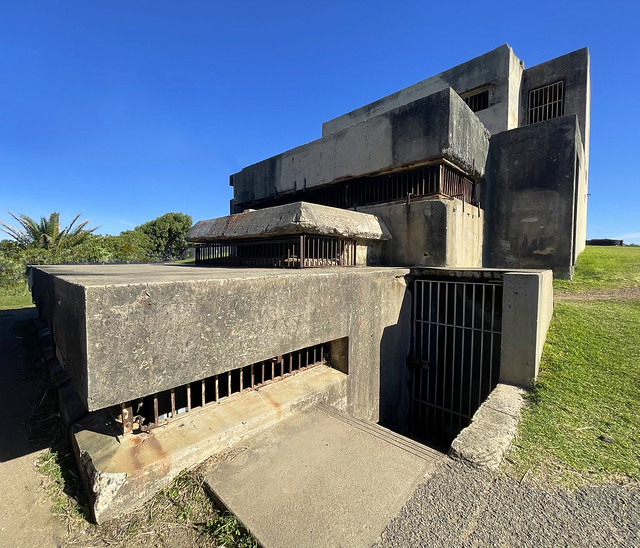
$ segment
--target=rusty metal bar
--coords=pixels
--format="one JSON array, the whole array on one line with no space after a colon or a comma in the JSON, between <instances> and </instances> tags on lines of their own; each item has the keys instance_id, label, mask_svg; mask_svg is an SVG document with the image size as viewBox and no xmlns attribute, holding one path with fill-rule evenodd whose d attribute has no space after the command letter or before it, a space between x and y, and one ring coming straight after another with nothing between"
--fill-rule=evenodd
<instances>
[{"instance_id":1,"label":"rusty metal bar","mask_svg":"<svg viewBox=\"0 0 640 548\"><path fill-rule=\"evenodd\" d=\"M131 403L122 403L120 410L122 424L123 434L127 434L133 432L133 411Z\"/></svg>"}]
</instances>

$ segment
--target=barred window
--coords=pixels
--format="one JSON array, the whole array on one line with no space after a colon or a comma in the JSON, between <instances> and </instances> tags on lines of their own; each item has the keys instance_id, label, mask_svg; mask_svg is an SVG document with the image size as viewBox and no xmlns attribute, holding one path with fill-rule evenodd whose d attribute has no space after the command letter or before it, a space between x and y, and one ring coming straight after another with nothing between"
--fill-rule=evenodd
<instances>
[{"instance_id":1,"label":"barred window","mask_svg":"<svg viewBox=\"0 0 640 548\"><path fill-rule=\"evenodd\" d=\"M559 81L552 84L529 91L528 118L528 123L531 124L544 121L563 116L564 112L564 81Z\"/></svg>"},{"instance_id":2,"label":"barred window","mask_svg":"<svg viewBox=\"0 0 640 548\"><path fill-rule=\"evenodd\" d=\"M490 89L486 88L481 90L474 90L470 92L464 93L461 96L465 102L471 109L474 113L489 108L489 90Z\"/></svg>"}]
</instances>

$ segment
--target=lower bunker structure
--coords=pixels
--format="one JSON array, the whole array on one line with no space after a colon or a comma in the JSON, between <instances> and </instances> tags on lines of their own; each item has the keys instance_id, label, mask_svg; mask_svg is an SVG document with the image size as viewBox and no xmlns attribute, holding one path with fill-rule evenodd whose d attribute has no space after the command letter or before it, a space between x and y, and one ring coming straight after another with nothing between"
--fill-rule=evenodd
<instances>
[{"instance_id":1,"label":"lower bunker structure","mask_svg":"<svg viewBox=\"0 0 640 548\"><path fill-rule=\"evenodd\" d=\"M34 299L52 331L58 361L65 367L79 403L71 428L77 459L91 497L94 517L99 522L112 518L150 497L180 470L195 465L231 443L298 411L323 401L360 419L377 422L398 432L445 448L497 382L527 384L534 377L551 311L551 272L545 271L516 272L461 269L368 267L308 269L243 269L157 265L61 266L32 267L30 275ZM497 325L490 326L492 307L502 306L500 338L496 338Z\"/></svg>"},{"instance_id":2,"label":"lower bunker structure","mask_svg":"<svg viewBox=\"0 0 640 548\"><path fill-rule=\"evenodd\" d=\"M229 177L233 192L229 216L197 222L186 236L196 247L194 265L64 265L31 267L29 277L34 300L53 337L56 360L67 373L59 392L76 402L67 412L74 448L96 521L111 519L146 500L177 473L292 414L323 402L357 420L372 422L444 450L472 428L479 407L508 384L525 387L535 379L552 310L552 277L570 277L585 240L589 145L589 54L585 48L527 70L507 45L323 124L321 138L247 167Z\"/></svg>"}]
</instances>

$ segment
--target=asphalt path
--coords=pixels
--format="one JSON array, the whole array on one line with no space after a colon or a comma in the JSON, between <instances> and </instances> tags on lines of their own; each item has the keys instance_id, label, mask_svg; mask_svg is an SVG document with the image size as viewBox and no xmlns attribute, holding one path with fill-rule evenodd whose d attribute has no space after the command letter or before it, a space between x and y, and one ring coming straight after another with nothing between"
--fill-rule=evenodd
<instances>
[{"instance_id":1,"label":"asphalt path","mask_svg":"<svg viewBox=\"0 0 640 548\"><path fill-rule=\"evenodd\" d=\"M418 487L399 514L385 529L377 548L420 546L433 547L640 547L640 488L636 483L627 485L605 484L570 490L555 487L543 488L516 481L502 474L472 468L464 463L448 460L423 484Z\"/></svg>"}]
</instances>

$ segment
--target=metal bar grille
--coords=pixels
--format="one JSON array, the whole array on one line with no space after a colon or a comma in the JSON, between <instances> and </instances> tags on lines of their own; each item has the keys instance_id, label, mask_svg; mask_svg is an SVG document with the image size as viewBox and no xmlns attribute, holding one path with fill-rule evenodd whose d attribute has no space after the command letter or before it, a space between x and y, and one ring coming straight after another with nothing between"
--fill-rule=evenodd
<instances>
[{"instance_id":1,"label":"metal bar grille","mask_svg":"<svg viewBox=\"0 0 640 548\"><path fill-rule=\"evenodd\" d=\"M465 94L462 97L466 104L470 107L473 112L477 112L489 108L489 90L487 89L469 95Z\"/></svg>"},{"instance_id":2,"label":"metal bar grille","mask_svg":"<svg viewBox=\"0 0 640 548\"><path fill-rule=\"evenodd\" d=\"M474 183L463 174L444 164L434 164L409 170L382 175L356 178L332 184L319 188L305 189L286 195L241 204L237 206L245 208L253 207L262 208L303 200L308 202L340 208L348 209L407 198L407 196L418 197L440 195L460 197L468 203L472 203ZM443 184L446 178L447 184Z\"/></svg>"},{"instance_id":3,"label":"metal bar grille","mask_svg":"<svg viewBox=\"0 0 640 548\"><path fill-rule=\"evenodd\" d=\"M502 305L502 285L498 283L482 283L461 281L415 280L413 303L414 324L412 348L411 417L411 429L413 435L441 446L448 446L458 433L470 423L471 417L497 384L499 377Z\"/></svg>"},{"instance_id":4,"label":"metal bar grille","mask_svg":"<svg viewBox=\"0 0 640 548\"><path fill-rule=\"evenodd\" d=\"M147 396L135 401L125 402L115 408L117 418L121 422L124 434L136 431L147 431L183 414L212 403L216 403L243 392L256 389L319 365L326 363L328 343L302 349L216 375L168 390Z\"/></svg>"},{"instance_id":5,"label":"metal bar grille","mask_svg":"<svg viewBox=\"0 0 640 548\"><path fill-rule=\"evenodd\" d=\"M352 240L320 236L302 235L284 239L264 239L214 242L200 245L195 248L195 265L220 266L229 266L275 268L301 268L343 266L356 266L356 241Z\"/></svg>"},{"instance_id":6,"label":"metal bar grille","mask_svg":"<svg viewBox=\"0 0 640 548\"><path fill-rule=\"evenodd\" d=\"M564 115L564 81L559 81L552 84L529 91L528 120L529 124L540 122L559 117Z\"/></svg>"}]
</instances>

